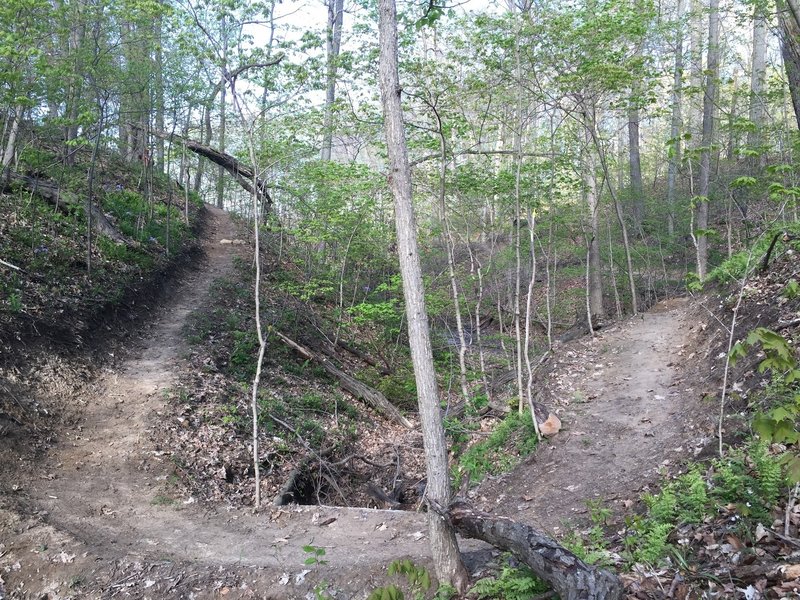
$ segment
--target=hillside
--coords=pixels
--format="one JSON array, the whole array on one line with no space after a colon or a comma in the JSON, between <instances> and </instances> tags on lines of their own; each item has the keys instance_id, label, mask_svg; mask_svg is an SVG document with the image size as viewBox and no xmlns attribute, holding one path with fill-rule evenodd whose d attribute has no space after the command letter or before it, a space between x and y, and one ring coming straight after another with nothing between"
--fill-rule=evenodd
<instances>
[{"instance_id":1,"label":"hillside","mask_svg":"<svg viewBox=\"0 0 800 600\"><path fill-rule=\"evenodd\" d=\"M128 336L126 347L104 369L85 371L87 380L77 391L61 395L42 378L40 407L49 410L70 406L48 433L33 428L22 447L5 446L6 465L20 465L3 473L3 584L10 597L94 597L117 589L129 595L228 597L300 597L321 584L348 597L380 585L391 560L412 556L419 565L428 564L424 515L412 512L323 506L292 506L253 513L248 510L246 438L242 437L225 357L240 368L224 348L231 330L221 329L219 320L198 331L217 302L231 302L248 246L223 243L243 236L225 213L207 207L201 245L204 258L186 273L151 313L130 333L116 325L109 331ZM646 314L604 328L596 337L560 344L542 379L542 399L549 398L565 427L555 438L507 474L491 477L467 495L487 511L535 524L559 538L594 523L599 510L605 525L622 524L623 516L647 509L637 501L644 491L658 494L660 476L680 473L691 458L714 455L715 407L702 399L719 383L714 326L723 324L729 305L713 316L701 306L713 303L713 297L662 302ZM364 407L349 408L342 397L333 421L326 416L305 426L325 432L315 448L338 438L337 427L350 423L350 443L342 453L361 456L374 475L389 471L406 478L418 476L419 443ZM774 301L795 262L784 250L763 276L752 280L739 316L741 327L791 324L797 301ZM305 461L302 449L273 430L267 434L284 447L284 461L267 474L267 490L285 480L288 469ZM277 347L268 367L270 387L283 379L290 399L293 356ZM352 487L346 504L374 505L375 501L352 472L342 479L342 495ZM301 382L298 400L308 404L309 388L325 403L333 382L316 375ZM483 572L491 555L484 546L464 542L474 572ZM326 549L325 562L304 570L305 546ZM652 588L655 574L629 578L632 591ZM743 381L734 376L740 393L754 370L741 364ZM399 459L379 469L377 460L390 454L386 441ZM73 351L59 358L74 369L82 362ZM216 356L206 357L202 338L219 346ZM299 413L287 412L281 421L296 423ZM741 406L733 405L730 433ZM779 312L763 314L769 306L780 306ZM24 450L26 444L40 447L36 453Z\"/></svg>"}]
</instances>

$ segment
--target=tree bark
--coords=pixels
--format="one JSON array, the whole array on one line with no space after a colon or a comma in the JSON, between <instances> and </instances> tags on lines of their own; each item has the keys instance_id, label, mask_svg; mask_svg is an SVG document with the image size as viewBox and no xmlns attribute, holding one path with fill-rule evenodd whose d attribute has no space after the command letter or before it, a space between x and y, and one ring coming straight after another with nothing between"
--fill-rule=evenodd
<instances>
[{"instance_id":1,"label":"tree bark","mask_svg":"<svg viewBox=\"0 0 800 600\"><path fill-rule=\"evenodd\" d=\"M450 505L445 515L463 537L483 540L498 548L511 551L515 556L531 568L536 575L550 584L562 600L617 600L623 598L623 585L617 576L610 571L588 565L557 542L528 525L502 517L497 517L476 510L461 501Z\"/></svg>"},{"instance_id":2,"label":"tree bark","mask_svg":"<svg viewBox=\"0 0 800 600\"><path fill-rule=\"evenodd\" d=\"M223 15L221 23L222 47L221 64L220 97L220 117L218 130L219 136L219 147L220 153L225 154L226 148L226 105L227 83L226 79L227 67L228 34L227 27L227 17ZM218 208L224 208L224 167L220 164L216 186L217 197L216 202Z\"/></svg>"},{"instance_id":3,"label":"tree bark","mask_svg":"<svg viewBox=\"0 0 800 600\"><path fill-rule=\"evenodd\" d=\"M267 190L267 185L265 181L257 177L255 167L241 163L236 157L195 141L181 138L182 142L187 149L205 158L218 165L222 171L226 171L234 177L241 187L250 193L254 193L253 182L255 182L258 199L262 206L261 212L264 212L264 203L268 207L272 206L273 201ZM161 138L169 138L171 134L161 131L150 131L155 136Z\"/></svg>"},{"instance_id":4,"label":"tree bark","mask_svg":"<svg viewBox=\"0 0 800 600\"><path fill-rule=\"evenodd\" d=\"M797 123L800 129L800 17L785 0L776 0L780 25L781 50L790 91L794 111Z\"/></svg>"},{"instance_id":5,"label":"tree bark","mask_svg":"<svg viewBox=\"0 0 800 600\"><path fill-rule=\"evenodd\" d=\"M764 8L756 4L754 11L753 37L751 65L749 119L753 125L753 129L748 132L747 144L751 149L758 148L762 142L761 131L763 127L765 114L763 97L766 69L767 29L767 21ZM759 160L759 165L764 161Z\"/></svg>"},{"instance_id":6,"label":"tree bark","mask_svg":"<svg viewBox=\"0 0 800 600\"><path fill-rule=\"evenodd\" d=\"M672 106L670 133L670 139L671 151L669 159L667 178L668 233L671 238L675 232L676 193L678 169L681 158L682 95L683 81L683 44L684 40L683 19L685 8L685 0L678 0L676 24L675 59L673 73Z\"/></svg>"},{"instance_id":7,"label":"tree bark","mask_svg":"<svg viewBox=\"0 0 800 600\"><path fill-rule=\"evenodd\" d=\"M715 119L715 104L718 78L719 74L719 0L710 0L709 9L708 48L703 110L702 144L700 160L699 185L698 187L699 197L696 202L695 210L697 246L697 274L701 281L707 276L708 238L706 231L708 227L709 193L709 185L711 165L711 146L713 142L713 138Z\"/></svg>"},{"instance_id":8,"label":"tree bark","mask_svg":"<svg viewBox=\"0 0 800 600\"><path fill-rule=\"evenodd\" d=\"M631 214L634 227L638 230L641 226L644 218L645 207L643 193L643 185L641 169L639 124L640 120L638 105L634 104L628 110L629 157L629 169L630 173L632 198L631 205ZM638 99L635 92L630 102L637 103Z\"/></svg>"},{"instance_id":9,"label":"tree bark","mask_svg":"<svg viewBox=\"0 0 800 600\"><path fill-rule=\"evenodd\" d=\"M330 160L332 151L333 123L333 107L335 100L335 96L338 61L340 51L344 9L343 8L344 0L327 0L328 14L327 48L326 95L323 120L323 139L321 151L321 160Z\"/></svg>"},{"instance_id":10,"label":"tree bark","mask_svg":"<svg viewBox=\"0 0 800 600\"><path fill-rule=\"evenodd\" d=\"M583 121L585 136L584 161L585 159L584 176L585 193L590 223L590 235L588 239L588 256L587 273L588 285L587 289L589 317L590 324L597 318L603 316L604 312L601 276L602 272L599 241L599 191L597 187L597 180L596 165L592 148L594 140L594 107L584 106Z\"/></svg>"},{"instance_id":11,"label":"tree bark","mask_svg":"<svg viewBox=\"0 0 800 600\"><path fill-rule=\"evenodd\" d=\"M427 498L444 506L448 505L451 493L450 487L447 450L439 406L439 398L433 361L417 238L410 172L400 96L401 92L398 70L397 14L394 0L379 0L380 85L389 163L389 179L395 202L395 218L398 250L406 307L409 340L417 388L419 408L425 450L427 477ZM439 582L453 585L459 593L465 592L469 581L469 576L462 562L454 532L445 519L434 511L429 511L429 531L433 561Z\"/></svg>"}]
</instances>

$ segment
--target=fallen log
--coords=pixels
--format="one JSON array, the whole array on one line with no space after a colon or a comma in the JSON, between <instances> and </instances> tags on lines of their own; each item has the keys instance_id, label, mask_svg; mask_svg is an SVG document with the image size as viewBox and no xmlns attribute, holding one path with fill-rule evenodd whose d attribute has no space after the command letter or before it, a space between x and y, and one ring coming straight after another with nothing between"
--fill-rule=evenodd
<instances>
[{"instance_id":1,"label":"fallen log","mask_svg":"<svg viewBox=\"0 0 800 600\"><path fill-rule=\"evenodd\" d=\"M530 568L536 575L550 584L562 600L617 600L623 597L623 585L619 578L608 570L588 565L552 539L528 525L503 517L497 517L474 509L465 503L456 501L445 511L435 506L430 507L445 517L459 533L465 537L482 540L498 548L510 551Z\"/></svg>"},{"instance_id":2,"label":"fallen log","mask_svg":"<svg viewBox=\"0 0 800 600\"><path fill-rule=\"evenodd\" d=\"M174 138L179 140L187 149L211 161L226 170L238 182L241 187L251 194L255 193L259 201L264 201L268 209L272 206L273 202L267 188L267 183L257 176L253 167L243 163L231 155L193 140L187 139L181 136L160 131L150 130L151 134L162 139ZM139 127L132 124L130 126ZM255 180L255 189L253 185Z\"/></svg>"},{"instance_id":3,"label":"fallen log","mask_svg":"<svg viewBox=\"0 0 800 600\"><path fill-rule=\"evenodd\" d=\"M38 196L61 211L80 206L86 211L91 210L91 219L93 227L97 232L118 243L131 243L127 238L117 229L100 208L97 203L90 203L87 199L83 200L73 193L62 189L57 183L44 179L9 171L3 178L3 186L6 191L14 184L23 188Z\"/></svg>"},{"instance_id":4,"label":"fallen log","mask_svg":"<svg viewBox=\"0 0 800 600\"><path fill-rule=\"evenodd\" d=\"M338 347L355 356L370 365L376 368L381 375L387 376L391 374L388 365L380 364L377 360L353 346L342 340L338 340L336 343Z\"/></svg>"},{"instance_id":5,"label":"fallen log","mask_svg":"<svg viewBox=\"0 0 800 600\"><path fill-rule=\"evenodd\" d=\"M385 416L409 429L413 428L413 424L392 404L388 400L383 393L370 387L344 372L333 364L327 357L314 352L292 340L278 331L273 330L274 334L284 343L305 358L320 364L327 373L335 378L343 389L370 406Z\"/></svg>"}]
</instances>

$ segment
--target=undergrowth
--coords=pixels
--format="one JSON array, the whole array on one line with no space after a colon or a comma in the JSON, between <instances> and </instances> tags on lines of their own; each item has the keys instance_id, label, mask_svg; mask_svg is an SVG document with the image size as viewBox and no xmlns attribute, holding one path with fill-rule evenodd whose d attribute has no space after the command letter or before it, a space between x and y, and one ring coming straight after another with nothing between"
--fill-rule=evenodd
<instances>
[{"instance_id":1,"label":"undergrowth","mask_svg":"<svg viewBox=\"0 0 800 600\"><path fill-rule=\"evenodd\" d=\"M487 438L472 445L461 454L454 468L453 479L457 488L466 479L471 483L478 482L488 474L496 474L507 472L533 451L538 443L530 412L526 411L521 414L516 412L511 413L491 432Z\"/></svg>"}]
</instances>

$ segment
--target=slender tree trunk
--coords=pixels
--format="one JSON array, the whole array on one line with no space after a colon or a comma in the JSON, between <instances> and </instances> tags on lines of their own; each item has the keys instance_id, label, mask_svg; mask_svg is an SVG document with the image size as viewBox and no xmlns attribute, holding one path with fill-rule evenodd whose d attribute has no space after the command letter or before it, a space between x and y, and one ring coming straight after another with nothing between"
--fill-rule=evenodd
<instances>
[{"instance_id":1,"label":"slender tree trunk","mask_svg":"<svg viewBox=\"0 0 800 600\"><path fill-rule=\"evenodd\" d=\"M18 105L14 109L9 132L2 158L2 168L0 168L0 173L5 173L6 169L8 169L13 161L16 149L16 143L20 125L23 115L24 110L22 106Z\"/></svg>"},{"instance_id":2,"label":"slender tree trunk","mask_svg":"<svg viewBox=\"0 0 800 600\"><path fill-rule=\"evenodd\" d=\"M153 98L155 111L155 126L158 131L165 131L165 125L164 69L163 44L163 20L160 10L154 23L155 63ZM163 173L165 169L165 140L158 136L155 141L156 147L156 161L155 165L159 173Z\"/></svg>"},{"instance_id":3,"label":"slender tree trunk","mask_svg":"<svg viewBox=\"0 0 800 600\"><path fill-rule=\"evenodd\" d=\"M592 318L602 317L604 313L602 285L602 271L599 240L599 191L597 187L597 177L594 153L592 148L594 140L594 106L583 105L584 147L584 176L585 196L589 214L590 234L587 238L587 291L590 328Z\"/></svg>"},{"instance_id":4,"label":"slender tree trunk","mask_svg":"<svg viewBox=\"0 0 800 600\"><path fill-rule=\"evenodd\" d=\"M667 177L668 235L673 238L675 231L676 193L678 169L681 157L682 96L683 80L683 44L684 40L683 19L685 8L685 0L678 0L676 26L675 59L673 73L672 104L672 110L670 132L670 152Z\"/></svg>"},{"instance_id":5,"label":"slender tree trunk","mask_svg":"<svg viewBox=\"0 0 800 600\"><path fill-rule=\"evenodd\" d=\"M536 416L534 403L533 384L534 369L532 366L530 355L531 338L531 326L532 314L534 309L532 300L537 271L535 243L535 220L536 216L535 211L529 209L528 214L528 219L531 265L531 273L529 279L526 298L525 331L524 351L527 376L526 394L528 406L530 410L532 421L537 438L541 441L541 434Z\"/></svg>"},{"instance_id":6,"label":"slender tree trunk","mask_svg":"<svg viewBox=\"0 0 800 600\"><path fill-rule=\"evenodd\" d=\"M446 445L439 404L439 398L433 361L413 206L411 179L400 98L401 91L398 72L398 48L395 0L379 0L380 84L390 171L390 184L395 200L395 214L398 250L406 307L409 340L417 387L420 417L424 443L428 481L426 493L431 500L442 506L447 506L451 495ZM465 593L469 581L469 576L462 562L454 532L447 521L433 510L428 512L432 556L439 581L454 586L459 593Z\"/></svg>"},{"instance_id":7,"label":"slender tree trunk","mask_svg":"<svg viewBox=\"0 0 800 600\"><path fill-rule=\"evenodd\" d=\"M221 25L222 45L223 50L222 55L222 73L220 83L220 117L218 130L219 134L219 151L224 154L226 150L226 103L227 81L227 59L228 41L227 18L223 16ZM216 188L217 196L216 200L218 208L224 208L225 182L225 169L219 166L218 171Z\"/></svg>"},{"instance_id":8,"label":"slender tree trunk","mask_svg":"<svg viewBox=\"0 0 800 600\"><path fill-rule=\"evenodd\" d=\"M321 160L331 160L333 130L333 107L335 100L338 60L340 50L343 21L343 0L326 0L328 11L327 47L326 96L323 123L323 141L321 151Z\"/></svg>"},{"instance_id":9,"label":"slender tree trunk","mask_svg":"<svg viewBox=\"0 0 800 600\"><path fill-rule=\"evenodd\" d=\"M460 385L463 398L467 404L470 400L470 395L467 377L466 357L467 347L463 324L460 297L456 275L454 251L454 241L447 214L446 199L447 151L445 134L440 114L435 105L435 101L431 101L429 105L433 111L437 124L437 132L440 142L439 203L443 232L443 242L446 248L448 265L448 271L453 299L456 322L457 333L459 340L459 355Z\"/></svg>"},{"instance_id":10,"label":"slender tree trunk","mask_svg":"<svg viewBox=\"0 0 800 600\"><path fill-rule=\"evenodd\" d=\"M514 159L515 179L514 194L515 200L514 229L515 271L515 284L513 298L513 308L516 345L516 368L518 399L518 412L522 415L525 405L525 389L523 385L523 356L524 352L520 310L521 290L521 222L522 218L521 203L521 184L523 115L522 96L523 98L520 50L520 34L518 29L515 36L516 88L516 97L514 143Z\"/></svg>"},{"instance_id":11,"label":"slender tree trunk","mask_svg":"<svg viewBox=\"0 0 800 600\"><path fill-rule=\"evenodd\" d=\"M640 121L638 105L633 104L628 111L629 155L629 169L630 173L632 198L631 205L632 219L635 230L639 230L643 222L645 207L643 193L643 185L641 169L639 125ZM633 94L632 102L638 102L637 93Z\"/></svg>"},{"instance_id":12,"label":"slender tree trunk","mask_svg":"<svg viewBox=\"0 0 800 600\"><path fill-rule=\"evenodd\" d=\"M726 160L733 161L739 143L737 131L735 125L737 117L738 103L739 74L737 70L733 76L730 108L728 112L728 142L726 152Z\"/></svg>"},{"instance_id":13,"label":"slender tree trunk","mask_svg":"<svg viewBox=\"0 0 800 600\"><path fill-rule=\"evenodd\" d=\"M690 63L690 87L697 95L697 90L701 90L703 82L703 32L707 21L704 17L703 2L699 0L690 0L690 47L689 51ZM702 101L694 95L690 99L688 110L688 128L695 141L694 147L701 138L702 124Z\"/></svg>"},{"instance_id":14,"label":"slender tree trunk","mask_svg":"<svg viewBox=\"0 0 800 600\"><path fill-rule=\"evenodd\" d=\"M700 197L697 201L695 211L697 246L697 273L702 281L707 275L708 237L706 232L708 228L709 196L709 187L711 164L711 145L713 141L717 84L719 73L719 0L710 0L709 9L709 34L706 75L703 108L703 129L698 191Z\"/></svg>"},{"instance_id":15,"label":"slender tree trunk","mask_svg":"<svg viewBox=\"0 0 800 600\"><path fill-rule=\"evenodd\" d=\"M762 129L764 125L764 118L765 114L763 97L766 71L767 23L764 7L756 4L754 9L753 42L751 62L750 85L749 119L754 127L748 134L747 144L751 149L760 147L762 141ZM758 160L759 166L765 162L763 157Z\"/></svg>"}]
</instances>

